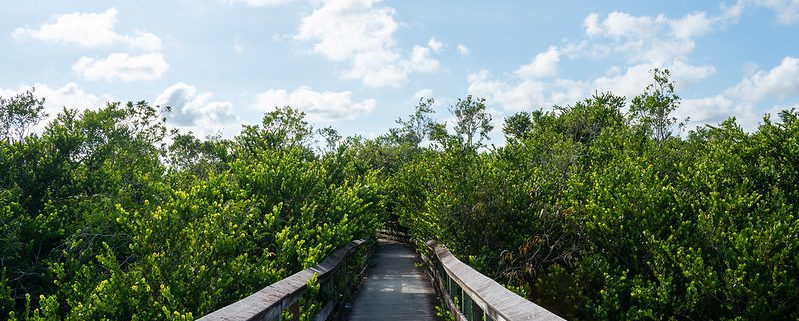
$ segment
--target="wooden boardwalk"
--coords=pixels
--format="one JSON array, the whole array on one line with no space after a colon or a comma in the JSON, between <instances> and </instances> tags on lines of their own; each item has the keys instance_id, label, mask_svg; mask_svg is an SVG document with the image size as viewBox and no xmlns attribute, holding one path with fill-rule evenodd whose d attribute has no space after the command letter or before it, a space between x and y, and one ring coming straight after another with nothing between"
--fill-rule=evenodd
<instances>
[{"instance_id":1,"label":"wooden boardwalk","mask_svg":"<svg viewBox=\"0 0 799 321\"><path fill-rule=\"evenodd\" d=\"M381 242L375 250L366 279L362 281L360 288L354 300L348 316L348 320L436 320L434 307L436 300L436 294L429 279L422 269L415 267L413 264L420 261L413 250L405 244Z\"/></svg>"},{"instance_id":2,"label":"wooden boardwalk","mask_svg":"<svg viewBox=\"0 0 799 321\"><path fill-rule=\"evenodd\" d=\"M381 240L374 250L367 272L350 304L344 304L344 309L336 312L336 320L438 320L434 307L438 300L437 294L425 270L416 266L420 259L412 248L404 244ZM565 321L564 319L512 292L503 286L460 261L443 244L429 240L426 244L430 256L425 259L435 280L435 285L446 305L446 309L460 320L475 319L522 321ZM301 271L274 283L243 299L203 316L200 321L261 320L276 320L286 311L295 311L295 320L299 320L298 311L309 280L317 276L323 287L344 280L335 277L339 268L346 267L346 258L355 255L364 255L364 244L372 244L359 239L341 247L315 266ZM313 319L326 320L336 307L337 300L329 300ZM387 240L392 239L403 240L403 235L385 236L381 230L381 236ZM458 304L451 299L451 294L456 295ZM358 265L357 271L361 272L362 265Z\"/></svg>"}]
</instances>

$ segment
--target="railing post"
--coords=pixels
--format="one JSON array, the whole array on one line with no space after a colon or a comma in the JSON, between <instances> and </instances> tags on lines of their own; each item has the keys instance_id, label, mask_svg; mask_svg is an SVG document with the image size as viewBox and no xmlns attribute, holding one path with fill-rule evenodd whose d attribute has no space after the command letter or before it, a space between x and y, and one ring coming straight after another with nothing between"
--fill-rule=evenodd
<instances>
[{"instance_id":1,"label":"railing post","mask_svg":"<svg viewBox=\"0 0 799 321\"><path fill-rule=\"evenodd\" d=\"M473 303L470 296L461 289L461 293L463 304L462 310L466 318L470 321L474 321L474 317L473 313L472 308Z\"/></svg>"},{"instance_id":2,"label":"railing post","mask_svg":"<svg viewBox=\"0 0 799 321\"><path fill-rule=\"evenodd\" d=\"M476 305L472 299L471 312L471 320L486 320L486 316L484 312L477 303Z\"/></svg>"},{"instance_id":3,"label":"railing post","mask_svg":"<svg viewBox=\"0 0 799 321\"><path fill-rule=\"evenodd\" d=\"M300 319L300 301L298 301L294 303L288 308L288 310L291 315L291 320L294 321L299 321Z\"/></svg>"}]
</instances>

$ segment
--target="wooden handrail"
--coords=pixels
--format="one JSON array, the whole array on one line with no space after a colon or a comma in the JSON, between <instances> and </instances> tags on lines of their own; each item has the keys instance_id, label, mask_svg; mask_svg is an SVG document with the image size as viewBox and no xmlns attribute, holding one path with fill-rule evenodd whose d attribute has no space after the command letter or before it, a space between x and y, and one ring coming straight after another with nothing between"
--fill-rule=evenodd
<instances>
[{"instance_id":1,"label":"wooden handrail","mask_svg":"<svg viewBox=\"0 0 799 321\"><path fill-rule=\"evenodd\" d=\"M203 321L222 320L239 320L243 321L256 320L271 320L278 319L283 311L295 305L301 297L309 280L316 274L320 284L327 280L331 273L335 271L346 257L364 244L364 240L355 240L350 243L338 249L320 263L313 267L298 272L288 277L274 283L247 297L213 312L198 319ZM327 304L320 314L332 312L332 304ZM318 319L324 320L328 317L320 315Z\"/></svg>"},{"instance_id":2,"label":"wooden handrail","mask_svg":"<svg viewBox=\"0 0 799 321\"><path fill-rule=\"evenodd\" d=\"M456 309L453 313L458 320L482 320L484 316L492 320L501 321L532 320L536 321L565 320L535 303L529 301L507 289L492 279L480 273L458 259L443 245L435 241L430 241L425 244L434 257L432 262L429 258L425 258L435 283L451 310ZM453 302L452 295L453 290L462 302ZM453 281L458 287L453 286Z\"/></svg>"}]
</instances>

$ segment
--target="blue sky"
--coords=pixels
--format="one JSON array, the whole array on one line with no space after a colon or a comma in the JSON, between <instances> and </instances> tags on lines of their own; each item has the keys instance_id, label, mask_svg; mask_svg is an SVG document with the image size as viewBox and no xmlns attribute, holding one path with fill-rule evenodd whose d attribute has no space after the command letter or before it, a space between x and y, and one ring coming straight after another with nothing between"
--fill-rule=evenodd
<instances>
[{"instance_id":1,"label":"blue sky","mask_svg":"<svg viewBox=\"0 0 799 321\"><path fill-rule=\"evenodd\" d=\"M345 135L359 134L370 137L386 132L398 117L408 115L420 95L437 99L438 118L452 122L445 107L470 94L486 98L498 129L503 118L519 110L551 109L553 105L569 105L600 90L630 97L640 93L651 78L651 68L670 68L683 101L676 113L679 118L691 117L690 126L717 123L733 115L745 129L754 130L764 114L799 105L799 0L657 1L510 1L242 0L166 1L1 1L5 9L0 14L0 96L6 97L35 86L38 95L47 98L48 113L55 114L63 106L82 109L98 108L108 101L144 100L176 109L168 121L175 126L202 136L217 133L232 137L245 124L259 123L263 113L277 106L290 105L308 112L308 119L318 127L332 126Z\"/></svg>"}]
</instances>

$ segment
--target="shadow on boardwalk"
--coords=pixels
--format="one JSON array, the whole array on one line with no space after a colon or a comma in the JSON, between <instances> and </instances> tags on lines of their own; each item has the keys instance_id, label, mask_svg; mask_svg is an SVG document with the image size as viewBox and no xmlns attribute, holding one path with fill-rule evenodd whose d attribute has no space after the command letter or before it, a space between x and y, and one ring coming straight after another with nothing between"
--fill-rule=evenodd
<instances>
[{"instance_id":1,"label":"shadow on boardwalk","mask_svg":"<svg viewBox=\"0 0 799 321\"><path fill-rule=\"evenodd\" d=\"M422 269L415 267L414 264L420 261L413 250L406 245L397 243L381 242L374 253L366 279L362 281L359 291L354 299L351 310L347 316L347 320L436 320L434 305L436 301L436 295L427 276Z\"/></svg>"}]
</instances>

